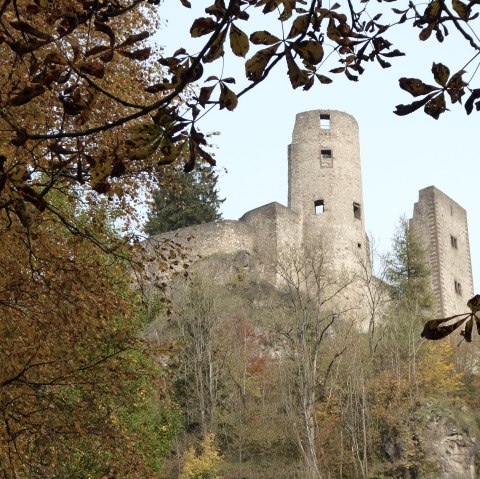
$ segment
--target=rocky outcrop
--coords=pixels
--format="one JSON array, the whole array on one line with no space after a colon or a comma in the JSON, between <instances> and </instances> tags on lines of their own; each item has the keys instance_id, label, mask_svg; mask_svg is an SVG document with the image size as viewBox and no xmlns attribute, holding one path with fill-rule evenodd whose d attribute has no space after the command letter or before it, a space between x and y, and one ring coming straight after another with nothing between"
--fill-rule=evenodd
<instances>
[{"instance_id":1,"label":"rocky outcrop","mask_svg":"<svg viewBox=\"0 0 480 479\"><path fill-rule=\"evenodd\" d=\"M438 472L438 479L476 479L475 462L475 458L480 450L480 442L472 428L463 417L448 417L436 415L431 415L429 421L424 424L421 433L421 444L428 462L435 465ZM465 410L461 415L467 415Z\"/></svg>"}]
</instances>

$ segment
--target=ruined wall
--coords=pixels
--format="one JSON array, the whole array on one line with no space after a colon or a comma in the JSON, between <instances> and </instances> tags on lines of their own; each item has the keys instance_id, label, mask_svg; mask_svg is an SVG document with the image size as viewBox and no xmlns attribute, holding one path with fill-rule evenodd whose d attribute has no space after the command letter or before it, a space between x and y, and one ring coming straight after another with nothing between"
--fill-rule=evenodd
<instances>
[{"instance_id":1,"label":"ruined wall","mask_svg":"<svg viewBox=\"0 0 480 479\"><path fill-rule=\"evenodd\" d=\"M274 202L249 211L238 221L229 220L189 227L165 234L159 237L175 240L188 247L194 256L233 255L245 262L247 257L251 259L259 276L272 285L280 285L274 266L280 256L293 249L297 252L304 248L313 249L323 248L338 273L360 277L370 267L369 246L365 230L358 125L351 115L333 110L314 110L297 114L291 142L288 151L288 207ZM420 191L411 223L426 250L432 274L433 289L438 302L438 315L448 316L465 310L465 304L473 294L473 287L466 211L445 194L432 186ZM347 303L362 308L365 295L361 284L357 283L344 292Z\"/></svg>"},{"instance_id":2,"label":"ruined wall","mask_svg":"<svg viewBox=\"0 0 480 479\"><path fill-rule=\"evenodd\" d=\"M231 220L223 220L223 221L208 223L179 229L171 232L160 234L145 242L146 245L155 241L165 239L172 240L182 245L194 255L208 256L216 253L225 254L234 254L240 251L253 251L253 235L250 227L246 224L242 222Z\"/></svg>"},{"instance_id":3,"label":"ruined wall","mask_svg":"<svg viewBox=\"0 0 480 479\"><path fill-rule=\"evenodd\" d=\"M468 231L467 216L465 209L434 186L419 191L419 201L415 203L411 225L427 254L427 259L431 270L433 291L437 302L437 315L446 317L466 311L466 303L473 295L473 284Z\"/></svg>"},{"instance_id":4,"label":"ruined wall","mask_svg":"<svg viewBox=\"0 0 480 479\"><path fill-rule=\"evenodd\" d=\"M276 263L282 252L287 251L292 248L299 249L302 243L302 232L299 216L294 213L288 208L276 202L273 202L248 212L239 219L249 225L254 236L254 253L256 257L261 258L262 264L258 272L269 282L273 284L278 284L278 279L276 273Z\"/></svg>"}]
</instances>

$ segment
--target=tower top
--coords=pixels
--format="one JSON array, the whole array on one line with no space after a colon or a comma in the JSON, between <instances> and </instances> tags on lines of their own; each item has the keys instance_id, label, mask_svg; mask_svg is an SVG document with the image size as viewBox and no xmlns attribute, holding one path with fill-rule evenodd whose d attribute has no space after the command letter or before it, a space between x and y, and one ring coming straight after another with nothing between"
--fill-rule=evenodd
<instances>
[{"instance_id":1,"label":"tower top","mask_svg":"<svg viewBox=\"0 0 480 479\"><path fill-rule=\"evenodd\" d=\"M303 112L297 114L294 128L292 136L292 143L298 143L306 141L311 141L318 142L322 136L339 134L342 138L353 133L358 134L358 124L355 118L351 115L347 113L335 110L312 110Z\"/></svg>"}]
</instances>

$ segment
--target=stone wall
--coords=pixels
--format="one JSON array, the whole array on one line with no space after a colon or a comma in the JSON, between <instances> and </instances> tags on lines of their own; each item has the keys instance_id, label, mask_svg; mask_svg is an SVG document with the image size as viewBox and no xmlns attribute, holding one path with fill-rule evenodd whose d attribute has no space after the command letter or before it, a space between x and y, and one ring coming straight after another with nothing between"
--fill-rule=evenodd
<instances>
[{"instance_id":1,"label":"stone wall","mask_svg":"<svg viewBox=\"0 0 480 479\"><path fill-rule=\"evenodd\" d=\"M415 203L411 225L427 254L427 259L431 270L433 291L437 302L437 315L445 317L466 311L466 303L474 294L467 220L466 211L457 203L433 185L419 191L419 201Z\"/></svg>"}]
</instances>

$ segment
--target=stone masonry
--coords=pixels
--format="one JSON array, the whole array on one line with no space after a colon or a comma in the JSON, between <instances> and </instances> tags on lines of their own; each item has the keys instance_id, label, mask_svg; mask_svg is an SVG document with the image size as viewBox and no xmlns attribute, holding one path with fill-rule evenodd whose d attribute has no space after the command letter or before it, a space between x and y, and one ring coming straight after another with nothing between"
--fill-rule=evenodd
<instances>
[{"instance_id":1,"label":"stone masonry","mask_svg":"<svg viewBox=\"0 0 480 479\"><path fill-rule=\"evenodd\" d=\"M297 114L291 144L288 149L288 207L274 202L245 213L238 221L228 220L185 228L162 235L155 239L168 238L189 246L196 253L204 257L214 254L238 256L247 264L250 257L255 264L255 270L264 280L278 286L275 264L280 255L289 248L301 249L320 247L325 248L337 271L356 273L360 263L369 264L369 246L365 230L358 125L352 115L332 110L314 110ZM411 223L425 249L431 266L434 291L438 299L439 314L448 315L465 310L466 301L473 295L473 287L466 215L465 210L434 186L421 190Z\"/></svg>"},{"instance_id":2,"label":"stone masonry","mask_svg":"<svg viewBox=\"0 0 480 479\"><path fill-rule=\"evenodd\" d=\"M466 303L474 294L467 220L467 213L460 205L434 186L430 186L419 191L419 201L415 203L411 224L413 229L425 250L432 277L432 284L438 317L446 317L466 311Z\"/></svg>"}]
</instances>

